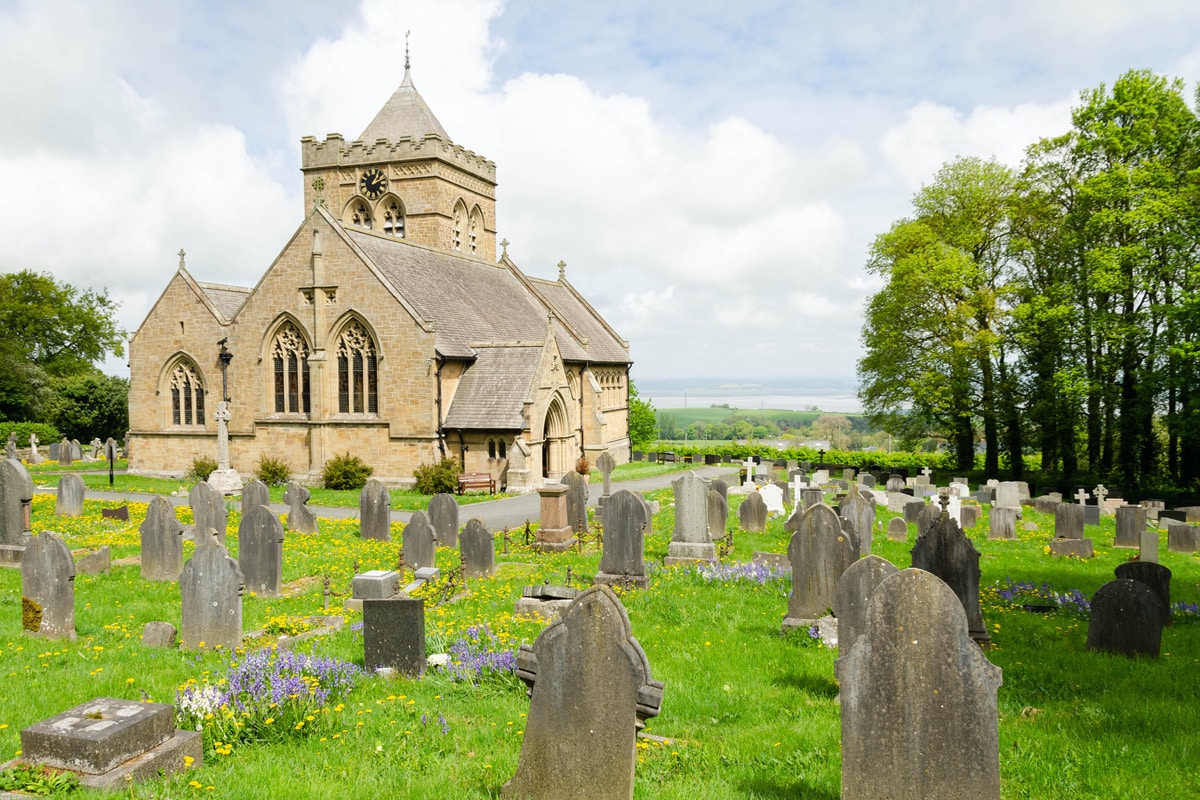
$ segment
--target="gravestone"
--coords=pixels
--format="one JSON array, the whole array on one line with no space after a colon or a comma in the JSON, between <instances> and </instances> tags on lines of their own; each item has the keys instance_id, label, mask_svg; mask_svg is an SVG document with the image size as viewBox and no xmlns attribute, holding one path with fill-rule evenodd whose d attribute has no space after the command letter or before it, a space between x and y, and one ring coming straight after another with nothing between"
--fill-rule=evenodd
<instances>
[{"instance_id":1,"label":"gravestone","mask_svg":"<svg viewBox=\"0 0 1200 800\"><path fill-rule=\"evenodd\" d=\"M832 508L822 503L806 510L797 531L791 537L787 553L792 567L792 592L789 598L787 615L782 625L784 631L800 627L807 628L826 614L826 610L832 607L836 585L843 572L858 558L858 547L851 537L842 530L839 518Z\"/></svg>"},{"instance_id":2,"label":"gravestone","mask_svg":"<svg viewBox=\"0 0 1200 800\"><path fill-rule=\"evenodd\" d=\"M861 484L869 488L875 488L876 484L876 480L875 476L867 473L860 476L859 479Z\"/></svg>"},{"instance_id":3,"label":"gravestone","mask_svg":"<svg viewBox=\"0 0 1200 800\"><path fill-rule=\"evenodd\" d=\"M413 513L408 523L403 529L402 540L404 563L415 571L421 568L436 566L436 536L431 523L425 512L417 510Z\"/></svg>"},{"instance_id":4,"label":"gravestone","mask_svg":"<svg viewBox=\"0 0 1200 800\"><path fill-rule=\"evenodd\" d=\"M60 476L57 489L55 516L80 516L83 511L83 503L85 495L85 487L82 479L78 474L68 473Z\"/></svg>"},{"instance_id":5,"label":"gravestone","mask_svg":"<svg viewBox=\"0 0 1200 800\"><path fill-rule=\"evenodd\" d=\"M397 597L389 599L363 599L364 668L372 672L381 668L390 668L407 677L418 677L426 665L424 598Z\"/></svg>"},{"instance_id":6,"label":"gravestone","mask_svg":"<svg viewBox=\"0 0 1200 800\"><path fill-rule=\"evenodd\" d=\"M1130 561L1119 565L1114 569L1117 579L1128 579L1140 582L1150 587L1154 592L1159 604L1159 610L1163 626L1169 626L1171 622L1171 605L1170 596L1171 570L1161 564L1139 561Z\"/></svg>"},{"instance_id":7,"label":"gravestone","mask_svg":"<svg viewBox=\"0 0 1200 800\"><path fill-rule=\"evenodd\" d=\"M930 505L923 499L916 499L914 498L905 503L903 507L903 518L906 523L919 524L921 521L921 515Z\"/></svg>"},{"instance_id":8,"label":"gravestone","mask_svg":"<svg viewBox=\"0 0 1200 800\"><path fill-rule=\"evenodd\" d=\"M759 492L751 492L739 506L738 511L739 525L745 532L761 532L765 531L768 514L768 507Z\"/></svg>"},{"instance_id":9,"label":"gravestone","mask_svg":"<svg viewBox=\"0 0 1200 800\"><path fill-rule=\"evenodd\" d=\"M934 502L922 505L917 516L916 522L918 538L926 533L942 515L942 509L940 505Z\"/></svg>"},{"instance_id":10,"label":"gravestone","mask_svg":"<svg viewBox=\"0 0 1200 800\"><path fill-rule=\"evenodd\" d=\"M1159 563L1159 548L1160 544L1159 535L1157 529L1148 529L1142 531L1139 537L1139 560L1154 563Z\"/></svg>"},{"instance_id":11,"label":"gravestone","mask_svg":"<svg viewBox=\"0 0 1200 800\"><path fill-rule=\"evenodd\" d=\"M367 599L387 599L396 595L400 590L401 573L393 570L369 570L353 577L351 587L352 599L362 600Z\"/></svg>"},{"instance_id":12,"label":"gravestone","mask_svg":"<svg viewBox=\"0 0 1200 800\"><path fill-rule=\"evenodd\" d=\"M908 535L908 525L903 517L894 517L889 520L887 532L889 540L894 541L907 541Z\"/></svg>"},{"instance_id":13,"label":"gravestone","mask_svg":"<svg viewBox=\"0 0 1200 800\"><path fill-rule=\"evenodd\" d=\"M492 578L496 571L494 543L492 535L485 526L483 520L473 517L466 524L459 539L460 558L465 578Z\"/></svg>"},{"instance_id":14,"label":"gravestone","mask_svg":"<svg viewBox=\"0 0 1200 800\"><path fill-rule=\"evenodd\" d=\"M835 589L832 607L838 626L839 657L835 663L835 672L861 634L865 632L867 606L874 591L884 580L899 571L892 563L876 555L867 555L849 566L838 580Z\"/></svg>"},{"instance_id":15,"label":"gravestone","mask_svg":"<svg viewBox=\"0 0 1200 800\"><path fill-rule=\"evenodd\" d=\"M798 502L785 522L784 527L785 532L792 533L798 530L806 510L801 502Z\"/></svg>"},{"instance_id":16,"label":"gravestone","mask_svg":"<svg viewBox=\"0 0 1200 800\"><path fill-rule=\"evenodd\" d=\"M180 631L181 647L188 650L221 647L230 652L242 644L242 599L245 583L237 562L229 556L223 545L215 543L196 548L193 556L185 564L180 580L181 603L182 607Z\"/></svg>"},{"instance_id":17,"label":"gravestone","mask_svg":"<svg viewBox=\"0 0 1200 800\"><path fill-rule=\"evenodd\" d=\"M104 546L81 557L75 566L76 574L98 575L108 571L111 566L111 550L109 544Z\"/></svg>"},{"instance_id":18,"label":"gravestone","mask_svg":"<svg viewBox=\"0 0 1200 800\"><path fill-rule=\"evenodd\" d=\"M1088 650L1135 657L1141 655L1159 657L1163 625L1159 599L1151 587L1138 581L1129 579L1118 579L1101 586L1091 600L1087 642Z\"/></svg>"},{"instance_id":19,"label":"gravestone","mask_svg":"<svg viewBox=\"0 0 1200 800\"><path fill-rule=\"evenodd\" d=\"M368 480L360 494L360 529L362 538L384 541L390 541L390 494L382 482L373 478Z\"/></svg>"},{"instance_id":20,"label":"gravestone","mask_svg":"<svg viewBox=\"0 0 1200 800\"><path fill-rule=\"evenodd\" d=\"M709 489L719 492L728 505L728 502L729 485L724 479L716 478L709 483Z\"/></svg>"},{"instance_id":21,"label":"gravestone","mask_svg":"<svg viewBox=\"0 0 1200 800\"><path fill-rule=\"evenodd\" d=\"M1059 539L1082 539L1084 531L1083 505L1062 503L1055 506L1055 517L1054 538Z\"/></svg>"},{"instance_id":22,"label":"gravestone","mask_svg":"<svg viewBox=\"0 0 1200 800\"><path fill-rule=\"evenodd\" d=\"M921 533L911 551L913 567L933 574L945 582L959 599L966 615L969 635L982 646L990 642L990 637L983 619L979 600L980 552L947 513L943 513L925 532Z\"/></svg>"},{"instance_id":23,"label":"gravestone","mask_svg":"<svg viewBox=\"0 0 1200 800\"><path fill-rule=\"evenodd\" d=\"M603 553L594 583L648 588L649 583L644 560L644 538L648 523L643 506L632 492L622 490L613 494L605 503Z\"/></svg>"},{"instance_id":24,"label":"gravestone","mask_svg":"<svg viewBox=\"0 0 1200 800\"><path fill-rule=\"evenodd\" d=\"M1146 530L1146 510L1140 506L1124 506L1116 509L1115 515L1116 529L1114 541L1114 547L1121 548L1135 548L1140 546L1140 534Z\"/></svg>"},{"instance_id":25,"label":"gravestone","mask_svg":"<svg viewBox=\"0 0 1200 800\"><path fill-rule=\"evenodd\" d=\"M632 800L636 757L636 733L646 719L659 714L664 684L652 679L647 658L632 632L626 611L612 590L601 584L581 593L562 613L562 618L544 630L532 646L523 644L518 654L517 675L530 687L531 701L515 776L501 789L501 797L540 800L587 798L594 800Z\"/></svg>"},{"instance_id":26,"label":"gravestone","mask_svg":"<svg viewBox=\"0 0 1200 800\"><path fill-rule=\"evenodd\" d=\"M72 462L72 451L71 442L65 438L59 443L58 454L58 461L61 466L69 466Z\"/></svg>"},{"instance_id":27,"label":"gravestone","mask_svg":"<svg viewBox=\"0 0 1200 800\"><path fill-rule=\"evenodd\" d=\"M310 490L295 481L289 481L283 500L289 507L287 518L288 530L303 533L319 533L317 521L313 513L306 504L310 496Z\"/></svg>"},{"instance_id":28,"label":"gravestone","mask_svg":"<svg viewBox=\"0 0 1200 800\"><path fill-rule=\"evenodd\" d=\"M38 448L39 440L36 433L31 432L29 436L30 454L30 463L34 465L39 465L45 462L45 458L40 454Z\"/></svg>"},{"instance_id":29,"label":"gravestone","mask_svg":"<svg viewBox=\"0 0 1200 800\"><path fill-rule=\"evenodd\" d=\"M852 492L841 502L839 510L841 516L849 522L858 542L861 556L871 555L872 540L876 519L876 510L874 502L868 502L859 492Z\"/></svg>"},{"instance_id":30,"label":"gravestone","mask_svg":"<svg viewBox=\"0 0 1200 800\"><path fill-rule=\"evenodd\" d=\"M824 496L824 491L819 488L805 488L800 490L799 495L799 503L805 509L823 502Z\"/></svg>"},{"instance_id":31,"label":"gravestone","mask_svg":"<svg viewBox=\"0 0 1200 800\"><path fill-rule=\"evenodd\" d=\"M615 459L606 451L597 458L596 466L602 477L603 482L602 489L602 498L606 498L612 495L611 482L611 475L616 466Z\"/></svg>"},{"instance_id":32,"label":"gravestone","mask_svg":"<svg viewBox=\"0 0 1200 800\"><path fill-rule=\"evenodd\" d=\"M83 458L83 452L82 447L78 439L72 439L70 442L71 461L81 461Z\"/></svg>"},{"instance_id":33,"label":"gravestone","mask_svg":"<svg viewBox=\"0 0 1200 800\"><path fill-rule=\"evenodd\" d=\"M989 514L989 527L988 540L1017 540L1016 523L1019 509L1009 506L993 506Z\"/></svg>"},{"instance_id":34,"label":"gravestone","mask_svg":"<svg viewBox=\"0 0 1200 800\"><path fill-rule=\"evenodd\" d=\"M755 484L754 478L755 478L756 463L751 457L740 463L745 475L741 488L752 490Z\"/></svg>"},{"instance_id":35,"label":"gravestone","mask_svg":"<svg viewBox=\"0 0 1200 800\"><path fill-rule=\"evenodd\" d=\"M768 515L773 514L781 514L785 513L784 498L785 492L772 482L763 486L757 493L760 497L765 505Z\"/></svg>"},{"instance_id":36,"label":"gravestone","mask_svg":"<svg viewBox=\"0 0 1200 800\"><path fill-rule=\"evenodd\" d=\"M791 505L793 501L791 487L788 482L780 480L774 480L769 484L781 490L781 507ZM783 513L782 511L774 513Z\"/></svg>"},{"instance_id":37,"label":"gravestone","mask_svg":"<svg viewBox=\"0 0 1200 800\"><path fill-rule=\"evenodd\" d=\"M144 624L141 640L141 646L156 649L173 649L176 645L178 632L175 626L170 623L162 621L151 621Z\"/></svg>"},{"instance_id":38,"label":"gravestone","mask_svg":"<svg viewBox=\"0 0 1200 800\"><path fill-rule=\"evenodd\" d=\"M896 476L891 476L886 483L886 490L889 492L901 492L905 487L905 482L903 478Z\"/></svg>"},{"instance_id":39,"label":"gravestone","mask_svg":"<svg viewBox=\"0 0 1200 800\"><path fill-rule=\"evenodd\" d=\"M1091 558L1095 556L1092 538L1073 539L1056 538L1050 541L1050 554L1056 557L1066 557Z\"/></svg>"},{"instance_id":40,"label":"gravestone","mask_svg":"<svg viewBox=\"0 0 1200 800\"><path fill-rule=\"evenodd\" d=\"M635 462L639 462L643 461L645 457L645 452L638 450L634 450L632 453L632 460Z\"/></svg>"},{"instance_id":41,"label":"gravestone","mask_svg":"<svg viewBox=\"0 0 1200 800\"><path fill-rule=\"evenodd\" d=\"M259 505L266 506L270 506L270 497L269 488L261 481L255 479L246 482L242 488L241 503L241 511L244 516L252 508Z\"/></svg>"},{"instance_id":42,"label":"gravestone","mask_svg":"<svg viewBox=\"0 0 1200 800\"><path fill-rule=\"evenodd\" d=\"M457 549L458 545L459 517L459 507L453 496L446 493L435 494L430 500L427 513L438 544L444 546Z\"/></svg>"},{"instance_id":43,"label":"gravestone","mask_svg":"<svg viewBox=\"0 0 1200 800\"><path fill-rule=\"evenodd\" d=\"M228 524L228 512L223 495L206 482L202 481L195 484L189 492L189 502L193 515L193 530L202 533L209 530L216 531L215 541L224 546L226 542L226 535ZM199 535L194 537L196 544L213 542L213 537Z\"/></svg>"},{"instance_id":44,"label":"gravestone","mask_svg":"<svg viewBox=\"0 0 1200 800\"><path fill-rule=\"evenodd\" d=\"M144 522L140 525L141 558L140 573L144 581L175 581L179 579L183 565L182 547L183 543L183 527L177 518L175 508L163 496L155 496L150 501Z\"/></svg>"},{"instance_id":45,"label":"gravestone","mask_svg":"<svg viewBox=\"0 0 1200 800\"><path fill-rule=\"evenodd\" d=\"M247 589L261 597L275 598L282 596L282 546L284 538L284 530L279 518L266 505L256 505L243 513L238 533L239 540L238 563Z\"/></svg>"},{"instance_id":46,"label":"gravestone","mask_svg":"<svg viewBox=\"0 0 1200 800\"><path fill-rule=\"evenodd\" d=\"M1035 510L1039 513L1052 514L1056 514L1058 508L1062 505L1061 501L1047 495L1043 495L1035 498L1034 503Z\"/></svg>"},{"instance_id":47,"label":"gravestone","mask_svg":"<svg viewBox=\"0 0 1200 800\"><path fill-rule=\"evenodd\" d=\"M550 552L563 552L569 549L577 542L568 515L567 500L568 486L560 484L547 483L538 489L540 500L540 514L535 549Z\"/></svg>"},{"instance_id":48,"label":"gravestone","mask_svg":"<svg viewBox=\"0 0 1200 800\"><path fill-rule=\"evenodd\" d=\"M960 526L965 530L973 528L978 524L981 511L980 505L961 505L959 513Z\"/></svg>"},{"instance_id":49,"label":"gravestone","mask_svg":"<svg viewBox=\"0 0 1200 800\"><path fill-rule=\"evenodd\" d=\"M887 492L887 510L891 513L903 513L906 505L913 500L913 496L900 492Z\"/></svg>"},{"instance_id":50,"label":"gravestone","mask_svg":"<svg viewBox=\"0 0 1200 800\"><path fill-rule=\"evenodd\" d=\"M12 459L5 459L0 465L0 548L5 549L0 554L0 563L18 563L20 559L20 548L26 545L31 535L31 508L33 492L33 482L28 472L20 462Z\"/></svg>"},{"instance_id":51,"label":"gravestone","mask_svg":"<svg viewBox=\"0 0 1200 800\"><path fill-rule=\"evenodd\" d=\"M1184 513L1186 522L1191 523L1200 523L1200 506L1184 506L1174 510Z\"/></svg>"},{"instance_id":52,"label":"gravestone","mask_svg":"<svg viewBox=\"0 0 1200 800\"><path fill-rule=\"evenodd\" d=\"M1192 554L1200 550L1200 527L1190 525L1185 522L1168 520L1166 525L1168 552Z\"/></svg>"},{"instance_id":53,"label":"gravestone","mask_svg":"<svg viewBox=\"0 0 1200 800\"><path fill-rule=\"evenodd\" d=\"M710 488L707 495L707 509L709 536L714 539L724 538L727 534L726 528L728 521L728 504L724 496L717 490Z\"/></svg>"},{"instance_id":54,"label":"gravestone","mask_svg":"<svg viewBox=\"0 0 1200 800\"><path fill-rule=\"evenodd\" d=\"M716 551L709 534L707 515L707 487L703 479L693 473L688 473L672 482L675 500L675 510L674 531L664 563L668 565L698 561L715 561Z\"/></svg>"},{"instance_id":55,"label":"gravestone","mask_svg":"<svg viewBox=\"0 0 1200 800\"><path fill-rule=\"evenodd\" d=\"M865 630L841 660L842 800L925 800L929 798L969 798L973 800L1000 800L1000 784L997 695L1003 672L988 661L979 647L968 638L968 621L954 592L935 576L918 569L906 569L884 580L873 593L867 608Z\"/></svg>"},{"instance_id":56,"label":"gravestone","mask_svg":"<svg viewBox=\"0 0 1200 800\"><path fill-rule=\"evenodd\" d=\"M57 442L52 442L48 447L48 458L52 461L60 461L61 451L61 443Z\"/></svg>"},{"instance_id":57,"label":"gravestone","mask_svg":"<svg viewBox=\"0 0 1200 800\"><path fill-rule=\"evenodd\" d=\"M22 626L27 632L49 639L76 639L75 622L75 595L74 590L75 568L69 549L58 534L47 531L31 538L21 559Z\"/></svg>"},{"instance_id":58,"label":"gravestone","mask_svg":"<svg viewBox=\"0 0 1200 800\"><path fill-rule=\"evenodd\" d=\"M566 522L571 525L571 531L577 535L587 533L588 527L588 485L582 476L573 469L568 471L557 481L566 487Z\"/></svg>"},{"instance_id":59,"label":"gravestone","mask_svg":"<svg viewBox=\"0 0 1200 800\"><path fill-rule=\"evenodd\" d=\"M5 458L17 460L17 450L16 433L15 431L11 431L6 442L6 449Z\"/></svg>"}]
</instances>

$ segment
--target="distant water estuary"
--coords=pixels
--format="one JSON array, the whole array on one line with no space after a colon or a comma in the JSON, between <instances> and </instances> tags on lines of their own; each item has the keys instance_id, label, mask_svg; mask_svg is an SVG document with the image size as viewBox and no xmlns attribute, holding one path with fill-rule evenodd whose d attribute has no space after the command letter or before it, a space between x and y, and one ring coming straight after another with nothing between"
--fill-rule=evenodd
<instances>
[{"instance_id":1,"label":"distant water estuary","mask_svg":"<svg viewBox=\"0 0 1200 800\"><path fill-rule=\"evenodd\" d=\"M634 375L640 397L650 400L656 409L703 408L725 404L730 407L744 410L767 409L802 410L817 409L825 412L844 413L862 413L862 406L856 394L857 383L850 379L836 379L786 382L776 381L727 381L698 379L654 380L640 378Z\"/></svg>"}]
</instances>

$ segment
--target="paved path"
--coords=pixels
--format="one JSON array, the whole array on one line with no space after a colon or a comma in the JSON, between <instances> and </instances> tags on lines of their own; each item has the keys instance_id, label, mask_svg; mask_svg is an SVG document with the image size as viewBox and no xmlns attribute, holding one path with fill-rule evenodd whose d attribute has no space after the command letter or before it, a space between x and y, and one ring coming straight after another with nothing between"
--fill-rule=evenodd
<instances>
[{"instance_id":1,"label":"paved path","mask_svg":"<svg viewBox=\"0 0 1200 800\"><path fill-rule=\"evenodd\" d=\"M526 494L460 506L460 519L463 523L472 518L482 518L489 531L523 526L526 520L537 522L539 515L540 498L536 491ZM636 480L613 482L613 491L625 490L644 492L669 487L671 482L686 473L682 471ZM88 499L109 500L121 502L148 502L156 495L139 493L99 491L88 489L86 495ZM309 504L309 508L319 517L339 519L357 519L359 515L358 507L328 507ZM700 466L693 471L706 479L728 476L738 477L736 468L712 466ZM589 485L588 506L595 506L603 489L601 481ZM408 522L412 512L392 510L390 518L394 521ZM167 496L167 500L177 507L189 507L188 497ZM289 506L282 504L271 504L271 509L277 513L286 513Z\"/></svg>"}]
</instances>

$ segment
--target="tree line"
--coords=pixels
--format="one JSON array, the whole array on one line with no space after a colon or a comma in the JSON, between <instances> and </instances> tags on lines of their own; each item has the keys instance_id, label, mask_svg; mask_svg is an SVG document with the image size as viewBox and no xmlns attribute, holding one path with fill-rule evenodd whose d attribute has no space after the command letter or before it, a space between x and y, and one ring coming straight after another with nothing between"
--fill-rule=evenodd
<instances>
[{"instance_id":1,"label":"tree line","mask_svg":"<svg viewBox=\"0 0 1200 800\"><path fill-rule=\"evenodd\" d=\"M1183 82L1135 69L1112 84L1083 92L1068 132L1032 143L1018 168L969 157L947 163L913 198L913 214L874 239L866 268L885 283L868 301L862 337L865 354L859 363L860 398L874 423L908 441L932 434L947 440L961 469L972 465L981 441L986 475L1022 474L1022 452L1040 452L1042 470L1070 478L1084 472L1131 487L1166 481L1188 486L1200 481L1200 121L1187 101Z\"/></svg>"}]
</instances>

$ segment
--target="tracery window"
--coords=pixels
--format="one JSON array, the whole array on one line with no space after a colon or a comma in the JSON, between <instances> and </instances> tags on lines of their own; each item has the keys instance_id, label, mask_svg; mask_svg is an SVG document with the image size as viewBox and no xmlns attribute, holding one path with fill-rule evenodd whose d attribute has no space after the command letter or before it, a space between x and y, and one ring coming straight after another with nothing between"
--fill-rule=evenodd
<instances>
[{"instance_id":1,"label":"tracery window","mask_svg":"<svg viewBox=\"0 0 1200 800\"><path fill-rule=\"evenodd\" d=\"M351 321L338 337L337 348L339 413L378 413L378 385L377 352L375 344L366 328L357 321Z\"/></svg>"},{"instance_id":2,"label":"tracery window","mask_svg":"<svg viewBox=\"0 0 1200 800\"><path fill-rule=\"evenodd\" d=\"M276 413L310 413L310 385L307 359L309 352L307 344L303 336L293 323L286 323L277 332L271 348L274 371L274 409Z\"/></svg>"},{"instance_id":3,"label":"tracery window","mask_svg":"<svg viewBox=\"0 0 1200 800\"><path fill-rule=\"evenodd\" d=\"M173 425L203 426L205 421L204 406L204 388L194 364L182 360L172 371L170 379L170 390Z\"/></svg>"},{"instance_id":4,"label":"tracery window","mask_svg":"<svg viewBox=\"0 0 1200 800\"><path fill-rule=\"evenodd\" d=\"M373 226L373 222L369 211L365 203L359 200L354 200L347 211L347 220L354 226L370 230Z\"/></svg>"},{"instance_id":5,"label":"tracery window","mask_svg":"<svg viewBox=\"0 0 1200 800\"><path fill-rule=\"evenodd\" d=\"M478 242L478 232L481 225L481 215L478 208L475 208L470 216L468 237L469 251L473 255L477 254Z\"/></svg>"},{"instance_id":6,"label":"tracery window","mask_svg":"<svg viewBox=\"0 0 1200 800\"><path fill-rule=\"evenodd\" d=\"M397 200L393 199L384 206L383 219L383 233L399 238L405 238L405 222L403 209Z\"/></svg>"},{"instance_id":7,"label":"tracery window","mask_svg":"<svg viewBox=\"0 0 1200 800\"><path fill-rule=\"evenodd\" d=\"M452 241L452 249L458 251L462 251L462 239L463 219L466 215L466 207L460 200L454 210L453 218Z\"/></svg>"}]
</instances>

